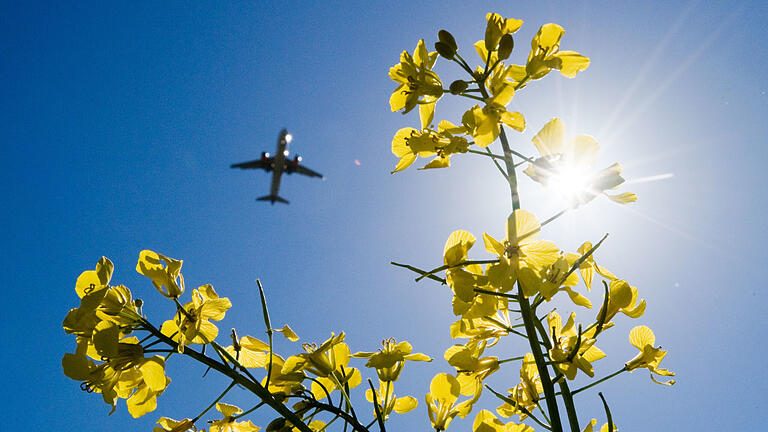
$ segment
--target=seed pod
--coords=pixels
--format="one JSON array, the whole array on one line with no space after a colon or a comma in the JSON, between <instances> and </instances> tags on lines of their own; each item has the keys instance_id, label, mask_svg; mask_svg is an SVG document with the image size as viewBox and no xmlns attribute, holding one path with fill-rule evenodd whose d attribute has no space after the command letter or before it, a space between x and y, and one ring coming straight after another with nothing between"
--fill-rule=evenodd
<instances>
[{"instance_id":1,"label":"seed pod","mask_svg":"<svg viewBox=\"0 0 768 432\"><path fill-rule=\"evenodd\" d=\"M458 47L456 42L452 34L445 30L439 30L438 35L439 41L448 45L452 48L454 52L458 50Z\"/></svg>"},{"instance_id":2,"label":"seed pod","mask_svg":"<svg viewBox=\"0 0 768 432\"><path fill-rule=\"evenodd\" d=\"M461 80L456 80L450 84L449 91L453 94L455 95L463 93L467 88L469 84L465 81Z\"/></svg>"},{"instance_id":3,"label":"seed pod","mask_svg":"<svg viewBox=\"0 0 768 432\"><path fill-rule=\"evenodd\" d=\"M505 34L500 40L498 50L498 56L499 60L503 60L507 59L510 55L514 47L514 40L511 34Z\"/></svg>"},{"instance_id":4,"label":"seed pod","mask_svg":"<svg viewBox=\"0 0 768 432\"><path fill-rule=\"evenodd\" d=\"M452 47L445 43L441 42L435 42L435 48L439 55L449 60L453 59L456 51Z\"/></svg>"}]
</instances>

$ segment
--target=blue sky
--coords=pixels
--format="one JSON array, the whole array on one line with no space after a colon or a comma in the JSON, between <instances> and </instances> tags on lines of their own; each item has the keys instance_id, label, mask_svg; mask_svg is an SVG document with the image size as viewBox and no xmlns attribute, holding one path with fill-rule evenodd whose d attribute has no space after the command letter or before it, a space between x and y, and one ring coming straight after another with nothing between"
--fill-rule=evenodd
<instances>
[{"instance_id":1,"label":"blue sky","mask_svg":"<svg viewBox=\"0 0 768 432\"><path fill-rule=\"evenodd\" d=\"M5 211L0 214L5 308L1 318L6 389L2 394L6 429L85 431L149 430L158 416L194 416L227 384L176 358L167 371L173 380L157 411L134 422L121 402L112 417L98 396L85 394L61 372L60 357L75 347L60 325L68 309L77 305L73 282L104 254L117 265L113 282L128 285L147 305L144 310L159 324L174 311L134 269L139 251L148 248L183 260L188 289L208 282L235 304L220 328L258 335L263 331L254 279L262 278L275 323L290 323L304 341L322 342L333 332L345 331L352 350L374 351L384 337L406 339L436 362L408 366L397 391L420 399L416 411L395 418L389 430L429 428L422 398L434 373L451 371L441 355L450 344L450 296L447 288L427 282L415 284L410 273L387 264L392 260L427 267L440 265L444 241L455 228L501 236L510 204L503 180L485 159L471 155L455 158L449 170L390 172L396 162L389 149L395 130L417 124L417 116L389 112L388 98L395 85L386 75L404 48L411 52L421 37L431 46L439 29L449 29L474 61L470 45L483 36L486 11L523 19L512 60L524 62L529 41L540 25L554 21L568 30L561 45L591 57L591 67L572 81L553 74L521 91L510 106L526 115L528 129L512 141L521 152L534 154L530 139L551 116L562 117L570 134L593 134L602 145L601 166L620 161L639 202L623 208L600 199L550 225L542 235L568 250L611 233L598 255L601 263L628 279L648 302L647 314L638 321L623 320L599 345L609 356L596 365L598 377L617 369L634 354L625 336L633 325L648 324L669 354L662 364L678 373L678 384L670 389L652 384L643 371L623 375L601 386L623 430L759 430L766 412L765 327L766 232L764 228L768 126L767 47L763 32L768 10L761 2L535 2L462 2L309 4L304 2L260 2L129 4L2 3L0 138L5 169L0 172ZM268 175L229 169L229 165L272 150L283 126L295 135L291 148L327 180L285 177L281 191L289 207L253 201L268 191ZM523 207L545 217L557 210L538 185L528 181L521 185ZM595 392L583 392L577 401L582 422L603 415ZM457 122L466 106L450 100L438 106L437 117ZM436 68L446 82L459 77L460 72L445 61ZM516 369L494 386L513 387ZM525 347L511 343L506 354L515 355ZM482 404L491 410L498 404L485 394ZM291 355L297 348L285 343L280 352ZM662 175L665 181L630 182ZM264 427L271 413L254 417ZM233 400L249 406L241 392ZM450 429L469 429L466 421Z\"/></svg>"}]
</instances>

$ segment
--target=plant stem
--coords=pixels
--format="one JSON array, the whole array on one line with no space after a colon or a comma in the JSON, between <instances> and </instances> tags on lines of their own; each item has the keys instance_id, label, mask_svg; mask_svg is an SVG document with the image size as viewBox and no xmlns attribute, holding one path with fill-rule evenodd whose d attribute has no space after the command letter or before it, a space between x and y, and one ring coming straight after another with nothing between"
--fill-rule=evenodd
<instances>
[{"instance_id":1,"label":"plant stem","mask_svg":"<svg viewBox=\"0 0 768 432\"><path fill-rule=\"evenodd\" d=\"M237 384L234 380L214 401L197 416L191 420L193 424L197 422L204 414L212 408Z\"/></svg>"},{"instance_id":2,"label":"plant stem","mask_svg":"<svg viewBox=\"0 0 768 432\"><path fill-rule=\"evenodd\" d=\"M577 413L574 404L572 395L566 379L561 379L558 383L560 390L558 394L562 396L568 417L570 427L572 432L580 432ZM536 327L543 341L543 343L547 350L551 349L552 347L548 336L541 321L537 319L535 322Z\"/></svg>"},{"instance_id":3,"label":"plant stem","mask_svg":"<svg viewBox=\"0 0 768 432\"><path fill-rule=\"evenodd\" d=\"M541 351L541 347L536 332L533 321L538 321L532 312L529 301L524 295L522 286L518 279L518 301L529 342L544 390L547 407L552 423L552 431L557 432L562 432L562 425L560 419L559 410L551 378ZM520 210L520 202L515 168L512 154L504 128L500 125L500 140L504 154L507 169L513 212ZM480 86L484 97L488 97L483 82ZM510 233L510 238L517 238L517 233ZM514 228L516 224L510 224Z\"/></svg>"},{"instance_id":4,"label":"plant stem","mask_svg":"<svg viewBox=\"0 0 768 432\"><path fill-rule=\"evenodd\" d=\"M626 366L621 369L605 377L586 386L585 386L573 391L572 394L574 395L588 389L601 383L627 370Z\"/></svg>"}]
</instances>

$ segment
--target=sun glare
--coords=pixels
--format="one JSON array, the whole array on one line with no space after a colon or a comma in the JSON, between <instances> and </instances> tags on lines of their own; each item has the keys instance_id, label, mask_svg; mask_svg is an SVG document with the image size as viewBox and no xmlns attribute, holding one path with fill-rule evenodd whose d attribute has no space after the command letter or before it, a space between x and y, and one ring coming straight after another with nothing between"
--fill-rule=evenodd
<instances>
[{"instance_id":1,"label":"sun glare","mask_svg":"<svg viewBox=\"0 0 768 432\"><path fill-rule=\"evenodd\" d=\"M590 173L585 170L575 166L564 166L556 171L549 179L548 187L558 195L569 201L576 199L581 194L586 193L590 183Z\"/></svg>"}]
</instances>

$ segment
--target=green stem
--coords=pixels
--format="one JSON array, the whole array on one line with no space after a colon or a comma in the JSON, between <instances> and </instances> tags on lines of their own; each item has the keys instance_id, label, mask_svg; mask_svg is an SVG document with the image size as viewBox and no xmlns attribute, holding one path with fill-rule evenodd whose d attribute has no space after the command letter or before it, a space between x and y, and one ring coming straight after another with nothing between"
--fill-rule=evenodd
<instances>
[{"instance_id":1,"label":"green stem","mask_svg":"<svg viewBox=\"0 0 768 432\"><path fill-rule=\"evenodd\" d=\"M586 386L580 388L572 392L572 395L574 395L588 389L601 383L623 372L627 371L627 370L626 366L621 369L605 377Z\"/></svg>"},{"instance_id":2,"label":"green stem","mask_svg":"<svg viewBox=\"0 0 768 432\"><path fill-rule=\"evenodd\" d=\"M265 404L264 402L261 402L244 412L240 414L233 416L233 419L238 419L243 417L249 414L259 408Z\"/></svg>"},{"instance_id":3,"label":"green stem","mask_svg":"<svg viewBox=\"0 0 768 432\"><path fill-rule=\"evenodd\" d=\"M562 425L560 419L559 410L554 389L544 357L541 350L540 343L537 336L534 322L539 322L533 315L527 298L523 295L523 288L518 280L518 300L522 313L521 313L532 352L542 384L544 390L547 407L552 424L552 430L555 432L562 432Z\"/></svg>"},{"instance_id":4,"label":"green stem","mask_svg":"<svg viewBox=\"0 0 768 432\"><path fill-rule=\"evenodd\" d=\"M262 311L269 343L269 359L266 380L264 387L268 389L272 375L273 361L273 335L274 331L272 329L264 291L259 279L255 279L259 290L261 303L262 305Z\"/></svg>"},{"instance_id":5,"label":"green stem","mask_svg":"<svg viewBox=\"0 0 768 432\"><path fill-rule=\"evenodd\" d=\"M412 271L428 278L443 283L441 284L446 284L445 279L430 274L426 271L415 267L410 265L398 263L391 261L390 264L393 265L411 270Z\"/></svg>"},{"instance_id":6,"label":"green stem","mask_svg":"<svg viewBox=\"0 0 768 432\"><path fill-rule=\"evenodd\" d=\"M562 379L557 382L560 389L558 394L562 396L568 417L569 425L572 432L580 432L578 418L572 394L568 385L567 380ZM541 321L537 319L535 323L536 328L540 335L547 350L551 349L552 345ZM556 367L554 370L557 371Z\"/></svg>"},{"instance_id":7,"label":"green stem","mask_svg":"<svg viewBox=\"0 0 768 432\"><path fill-rule=\"evenodd\" d=\"M491 259L489 260L466 260L454 265L444 265L434 269L416 278L416 282L418 282L422 279L430 276L436 273L441 271L459 267L475 264L487 264L498 263L500 259Z\"/></svg>"},{"instance_id":8,"label":"green stem","mask_svg":"<svg viewBox=\"0 0 768 432\"><path fill-rule=\"evenodd\" d=\"M550 376L541 351L540 342L537 336L534 321L538 321L532 311L528 300L525 296L521 284L518 280L518 301L529 342L544 390L547 407L552 423L552 431L557 432L562 432L562 425L560 419L559 410ZM513 155L503 126L500 126L500 140L505 158L511 197L513 213L520 209L520 200L518 190L518 186L514 164ZM488 95L483 82L480 86L483 95L487 99ZM517 85L516 90L527 80L527 76ZM510 233L510 238L517 238L518 232ZM511 224L514 231L515 224Z\"/></svg>"},{"instance_id":9,"label":"green stem","mask_svg":"<svg viewBox=\"0 0 768 432\"><path fill-rule=\"evenodd\" d=\"M490 149L486 148L487 152L482 152L477 150L473 150L469 149L468 152L471 153L477 154L489 157L496 159L504 159L504 156L494 154L490 152Z\"/></svg>"},{"instance_id":10,"label":"green stem","mask_svg":"<svg viewBox=\"0 0 768 432\"><path fill-rule=\"evenodd\" d=\"M519 356L521 357L516 357L500 360L499 359L498 363L501 364L512 361L520 360L524 359L524 356Z\"/></svg>"},{"instance_id":11,"label":"green stem","mask_svg":"<svg viewBox=\"0 0 768 432\"><path fill-rule=\"evenodd\" d=\"M304 401L311 407L315 408L319 408L323 410L331 413L343 419L345 423L351 425L353 429L359 432L369 432L368 429L353 417L339 408L330 404L326 404L318 401L314 399L305 399Z\"/></svg>"},{"instance_id":12,"label":"green stem","mask_svg":"<svg viewBox=\"0 0 768 432\"><path fill-rule=\"evenodd\" d=\"M519 405L513 400L496 391L486 384L485 387L501 400L507 403L516 408L526 415L532 419L541 426L546 429L551 431L552 429L551 427L546 425L537 418L528 410L526 408ZM543 409L542 412L543 415Z\"/></svg>"},{"instance_id":13,"label":"green stem","mask_svg":"<svg viewBox=\"0 0 768 432\"><path fill-rule=\"evenodd\" d=\"M515 302L517 301L517 297L515 295L511 294L498 292L496 291L488 290L480 288L474 288L474 292L485 294L494 295L492 296L502 297L506 298Z\"/></svg>"},{"instance_id":14,"label":"green stem","mask_svg":"<svg viewBox=\"0 0 768 432\"><path fill-rule=\"evenodd\" d=\"M204 414L212 408L237 384L234 380L214 401L197 416L191 421L194 425Z\"/></svg>"},{"instance_id":15,"label":"green stem","mask_svg":"<svg viewBox=\"0 0 768 432\"><path fill-rule=\"evenodd\" d=\"M385 432L385 428L384 423L383 416L380 409L378 399L377 401L376 391L373 386L372 382L369 378L368 381L372 394L373 401L375 414L378 422L379 426L381 432ZM382 403L382 408L386 401L386 396L384 401Z\"/></svg>"}]
</instances>

